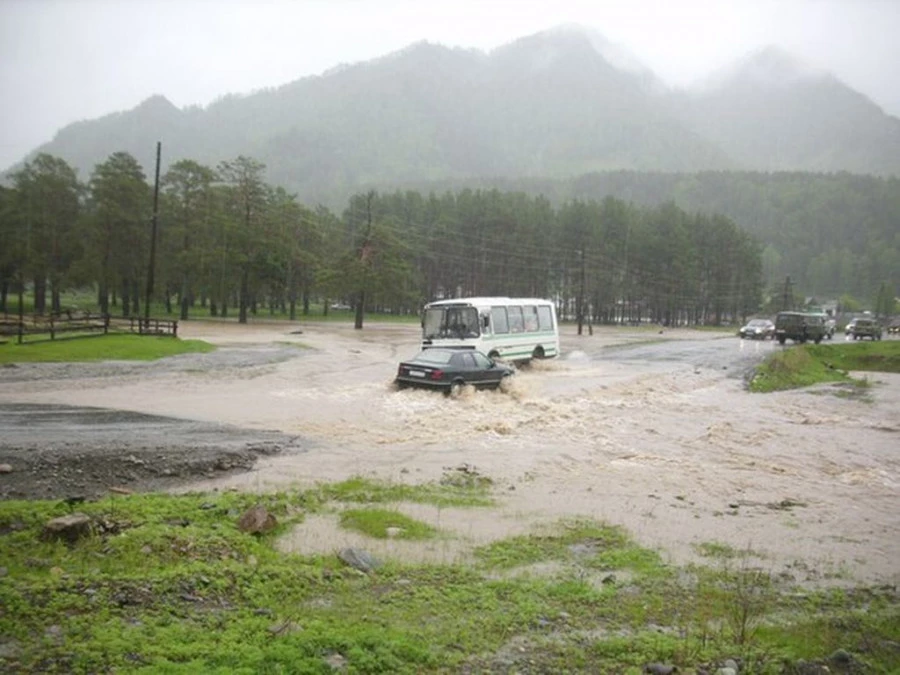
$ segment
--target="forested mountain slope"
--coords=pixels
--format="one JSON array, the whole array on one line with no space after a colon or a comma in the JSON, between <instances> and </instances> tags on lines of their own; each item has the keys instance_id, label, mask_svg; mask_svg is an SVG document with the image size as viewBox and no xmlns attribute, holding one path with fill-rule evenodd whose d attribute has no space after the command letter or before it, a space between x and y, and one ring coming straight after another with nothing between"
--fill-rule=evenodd
<instances>
[{"instance_id":1,"label":"forested mountain slope","mask_svg":"<svg viewBox=\"0 0 900 675\"><path fill-rule=\"evenodd\" d=\"M897 175L900 164L900 120L885 114L871 101L842 83L832 75L802 63L779 49L770 47L755 54L722 73L706 86L689 93L674 96L675 108L688 126L721 149L740 166L762 170L801 170L821 172L845 171L864 174Z\"/></svg>"},{"instance_id":2,"label":"forested mountain slope","mask_svg":"<svg viewBox=\"0 0 900 675\"><path fill-rule=\"evenodd\" d=\"M37 150L61 157L78 169L82 178L115 151L128 151L146 167L152 165L156 142L162 141L164 167L186 157L212 165L242 154L267 164L269 178L309 203L339 204L371 182L388 183L412 180L534 176L558 178L605 170L675 171L742 170L850 171L855 173L900 174L900 122L829 75L803 69L782 53L770 49L734 67L708 87L688 93L670 91L646 68L625 66L605 49L602 37L581 28L555 29L523 38L488 53L421 43L371 61L344 66L273 89L242 95L230 94L204 108L177 109L162 96L153 97L132 110L70 125Z\"/></svg>"}]
</instances>

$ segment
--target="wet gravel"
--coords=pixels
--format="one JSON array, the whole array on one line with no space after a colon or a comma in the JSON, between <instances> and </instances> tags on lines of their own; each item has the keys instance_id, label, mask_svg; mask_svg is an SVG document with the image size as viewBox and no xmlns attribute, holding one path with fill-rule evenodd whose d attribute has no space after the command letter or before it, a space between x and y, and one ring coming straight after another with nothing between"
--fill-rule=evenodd
<instances>
[{"instance_id":1,"label":"wet gravel","mask_svg":"<svg viewBox=\"0 0 900 675\"><path fill-rule=\"evenodd\" d=\"M227 425L102 408L56 405L9 403L0 405L0 499L40 499L97 498L110 492L167 490L203 479L250 471L260 457L305 451L309 444L297 437L274 431L247 430ZM110 361L91 363L29 363L0 368L0 386L13 389L17 382L40 380L46 382L80 379L118 379L161 377L174 372L218 372L225 376L235 372L247 373L303 355L303 350L285 345L256 345L221 349L205 354L185 354L152 362Z\"/></svg>"}]
</instances>

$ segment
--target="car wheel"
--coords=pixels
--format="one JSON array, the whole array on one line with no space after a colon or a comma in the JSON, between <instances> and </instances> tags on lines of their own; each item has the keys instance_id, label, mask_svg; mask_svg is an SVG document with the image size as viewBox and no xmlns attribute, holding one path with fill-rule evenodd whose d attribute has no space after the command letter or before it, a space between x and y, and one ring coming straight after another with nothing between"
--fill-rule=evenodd
<instances>
[{"instance_id":1,"label":"car wheel","mask_svg":"<svg viewBox=\"0 0 900 675\"><path fill-rule=\"evenodd\" d=\"M452 382L448 391L449 395L453 398L457 398L461 393L465 385L465 382L461 380L457 380Z\"/></svg>"},{"instance_id":2,"label":"car wheel","mask_svg":"<svg viewBox=\"0 0 900 675\"><path fill-rule=\"evenodd\" d=\"M778 341L780 345L784 345L786 341L786 338L784 337L778 337Z\"/></svg>"},{"instance_id":3,"label":"car wheel","mask_svg":"<svg viewBox=\"0 0 900 675\"><path fill-rule=\"evenodd\" d=\"M512 382L509 374L505 374L499 382L498 386L499 390L505 393L509 392Z\"/></svg>"},{"instance_id":4,"label":"car wheel","mask_svg":"<svg viewBox=\"0 0 900 675\"><path fill-rule=\"evenodd\" d=\"M819 344L821 342L822 338L820 337L816 337L814 340L815 344Z\"/></svg>"}]
</instances>

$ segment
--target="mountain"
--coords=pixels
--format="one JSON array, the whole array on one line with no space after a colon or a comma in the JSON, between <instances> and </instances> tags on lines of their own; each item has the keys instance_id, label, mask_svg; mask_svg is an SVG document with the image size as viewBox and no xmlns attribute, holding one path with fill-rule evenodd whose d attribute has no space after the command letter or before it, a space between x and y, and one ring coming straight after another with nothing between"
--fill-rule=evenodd
<instances>
[{"instance_id":1,"label":"mountain","mask_svg":"<svg viewBox=\"0 0 900 675\"><path fill-rule=\"evenodd\" d=\"M272 89L241 95L227 95L204 108L178 109L161 96L154 96L133 109L70 125L37 150L62 157L78 168L83 179L114 151L130 151L151 174L157 141L162 141L164 165L186 157L212 166L243 153L267 164L267 180L297 193L306 202L340 204L354 191L422 181L477 180L489 177L568 178L591 172L614 170L684 172L737 169L779 169L900 174L900 155L897 146L900 123L831 76L802 68L786 54L770 49L736 65L700 90L670 92L648 68L595 32L575 26L563 26L519 39L487 53L421 42L371 61L343 66Z\"/></svg>"},{"instance_id":2,"label":"mountain","mask_svg":"<svg viewBox=\"0 0 900 675\"><path fill-rule=\"evenodd\" d=\"M869 99L848 87L831 74L811 67L776 47L769 47L755 53L714 77L705 86L676 98L679 115L689 127L719 147L742 166L759 170L801 170L821 172L845 171L866 174L900 174L900 120L887 115Z\"/></svg>"}]
</instances>

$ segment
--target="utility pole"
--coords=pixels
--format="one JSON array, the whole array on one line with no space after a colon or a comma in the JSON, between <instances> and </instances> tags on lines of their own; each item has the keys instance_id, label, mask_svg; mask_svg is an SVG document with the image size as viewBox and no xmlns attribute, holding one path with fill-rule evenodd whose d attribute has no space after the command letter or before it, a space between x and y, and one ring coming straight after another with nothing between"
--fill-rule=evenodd
<instances>
[{"instance_id":1,"label":"utility pole","mask_svg":"<svg viewBox=\"0 0 900 675\"><path fill-rule=\"evenodd\" d=\"M149 333L149 320L151 297L153 292L158 218L158 206L159 184L161 152L161 142L158 141L156 151L155 182L154 186L150 249L149 265L146 290L145 307L145 328Z\"/></svg>"},{"instance_id":2,"label":"utility pole","mask_svg":"<svg viewBox=\"0 0 900 675\"><path fill-rule=\"evenodd\" d=\"M363 241L358 253L359 259L362 265L362 270L361 287L358 294L357 304L355 314L354 328L357 330L363 329L363 325L366 296L366 292L368 261L371 254L372 214L372 202L375 195L374 191L370 190L366 196L366 213L367 221L365 233Z\"/></svg>"},{"instance_id":3,"label":"utility pole","mask_svg":"<svg viewBox=\"0 0 900 675\"><path fill-rule=\"evenodd\" d=\"M580 287L577 311L577 334L581 337L583 330L583 326L585 307L585 262L584 247L580 251Z\"/></svg>"},{"instance_id":4,"label":"utility pole","mask_svg":"<svg viewBox=\"0 0 900 675\"><path fill-rule=\"evenodd\" d=\"M786 278L783 294L782 307L782 311L788 311L793 309L793 301L792 282L789 274Z\"/></svg>"}]
</instances>

